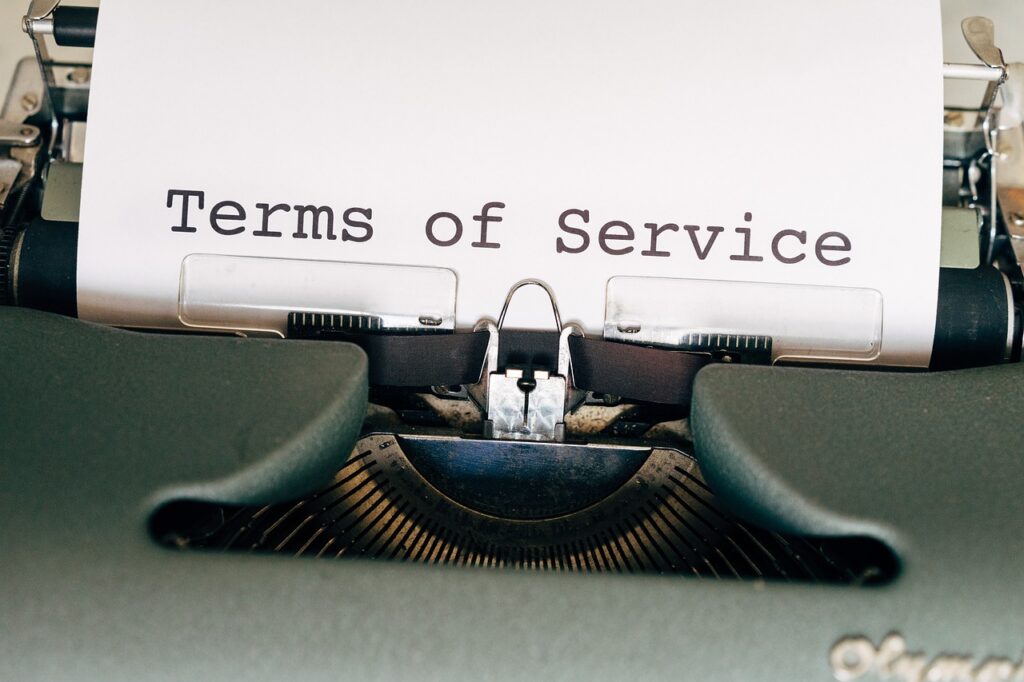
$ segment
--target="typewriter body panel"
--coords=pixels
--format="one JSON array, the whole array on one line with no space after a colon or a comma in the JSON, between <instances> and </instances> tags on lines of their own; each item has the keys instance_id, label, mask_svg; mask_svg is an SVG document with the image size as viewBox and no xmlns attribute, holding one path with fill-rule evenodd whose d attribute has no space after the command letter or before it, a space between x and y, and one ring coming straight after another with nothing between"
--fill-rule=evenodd
<instances>
[{"instance_id":1,"label":"typewriter body panel","mask_svg":"<svg viewBox=\"0 0 1024 682\"><path fill-rule=\"evenodd\" d=\"M1024 158L1024 68L985 51L985 35L973 36L980 61L954 76L996 83L977 107L945 110L942 267L963 272L994 266L1007 325L984 368L950 353L947 371L913 373L778 365L769 336L677 339L671 318L638 334L624 317L606 329L607 346L565 324L544 282L524 281L551 297L554 324L548 333L508 329L501 323L518 290L470 335L450 334L448 321L390 307L395 316L288 310L271 334L174 334L116 329L77 320L64 292L75 281L54 240L34 240L17 225L77 223L88 108L90 64L54 59L51 33L75 46L88 44L89 15L60 21L52 2L34 2L25 21L37 53L19 62L0 114L0 252L1 297L0 336L6 379L3 406L3 607L0 671L12 679L347 678L534 678L1007 680L1024 678L1022 497L1024 437L1018 435L1020 247ZM40 288L29 249L52 249L44 263L63 274Z\"/></svg>"}]
</instances>

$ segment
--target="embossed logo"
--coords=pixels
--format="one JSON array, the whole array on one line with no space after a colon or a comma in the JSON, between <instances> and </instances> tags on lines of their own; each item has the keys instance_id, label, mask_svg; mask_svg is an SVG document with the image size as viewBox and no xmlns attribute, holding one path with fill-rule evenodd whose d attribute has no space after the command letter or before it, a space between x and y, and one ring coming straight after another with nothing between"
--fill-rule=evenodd
<instances>
[{"instance_id":1,"label":"embossed logo","mask_svg":"<svg viewBox=\"0 0 1024 682\"><path fill-rule=\"evenodd\" d=\"M877 648L867 637L844 637L832 647L829 659L835 678L841 682L846 682L862 678L908 682L1024 682L1024 660L992 657L981 659L971 655L955 654L942 654L930 657L923 653L907 651L906 640L898 633L889 633Z\"/></svg>"}]
</instances>

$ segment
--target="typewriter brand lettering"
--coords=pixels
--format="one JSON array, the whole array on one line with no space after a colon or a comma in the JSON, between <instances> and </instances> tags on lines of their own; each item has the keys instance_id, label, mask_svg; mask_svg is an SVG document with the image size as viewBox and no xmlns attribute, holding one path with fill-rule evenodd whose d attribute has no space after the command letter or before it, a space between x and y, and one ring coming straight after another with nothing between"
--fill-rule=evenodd
<instances>
[{"instance_id":1,"label":"typewriter brand lettering","mask_svg":"<svg viewBox=\"0 0 1024 682\"><path fill-rule=\"evenodd\" d=\"M993 657L982 659L972 656L956 654L942 654L930 658L921 652L909 652L902 634L889 633L877 648L867 637L846 637L838 641L830 651L829 660L835 679L841 682L847 682L864 678L908 682L1024 682L1024 660L1014 661L1010 659Z\"/></svg>"}]
</instances>

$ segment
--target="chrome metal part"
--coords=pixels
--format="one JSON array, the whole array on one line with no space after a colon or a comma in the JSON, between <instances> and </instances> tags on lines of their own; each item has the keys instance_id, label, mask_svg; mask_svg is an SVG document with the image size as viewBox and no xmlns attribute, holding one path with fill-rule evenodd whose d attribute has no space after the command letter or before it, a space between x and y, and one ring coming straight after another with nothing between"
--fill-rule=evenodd
<instances>
[{"instance_id":1,"label":"chrome metal part","mask_svg":"<svg viewBox=\"0 0 1024 682\"><path fill-rule=\"evenodd\" d=\"M60 0L37 0L31 4L23 22L23 30L31 37L35 58L35 68L40 75L41 93L36 96L49 114L51 127L55 134L50 136L50 150L52 154L59 137L56 133L62 124L82 120L86 117L91 76L91 64L75 61L67 62L56 59L46 36L52 35L54 30L52 15Z\"/></svg>"},{"instance_id":2,"label":"chrome metal part","mask_svg":"<svg viewBox=\"0 0 1024 682\"><path fill-rule=\"evenodd\" d=\"M0 209L4 206L8 196L15 185L22 169L22 165L19 161L9 158L0 158Z\"/></svg>"},{"instance_id":3,"label":"chrome metal part","mask_svg":"<svg viewBox=\"0 0 1024 682\"><path fill-rule=\"evenodd\" d=\"M964 19L961 23L961 28L966 41L977 57L989 67L1004 68L1006 64L1001 50L995 44L995 32L994 23L986 17L975 16Z\"/></svg>"},{"instance_id":4,"label":"chrome metal part","mask_svg":"<svg viewBox=\"0 0 1024 682\"><path fill-rule=\"evenodd\" d=\"M942 211L942 234L940 250L940 267L970 269L977 268L980 264L979 238L983 224L979 209L967 207L944 207Z\"/></svg>"},{"instance_id":5,"label":"chrome metal part","mask_svg":"<svg viewBox=\"0 0 1024 682\"><path fill-rule=\"evenodd\" d=\"M1002 84L1003 105L999 113L996 127L989 131L994 160L994 180L997 199L1018 265L1024 265L1024 64L1014 63L1007 66L1007 80Z\"/></svg>"},{"instance_id":6,"label":"chrome metal part","mask_svg":"<svg viewBox=\"0 0 1024 682\"><path fill-rule=\"evenodd\" d=\"M44 104L44 88L40 74L33 58L27 57L19 62L5 99L1 117L5 121L13 123L21 123L33 116L42 112Z\"/></svg>"},{"instance_id":7,"label":"chrome metal part","mask_svg":"<svg viewBox=\"0 0 1024 682\"><path fill-rule=\"evenodd\" d=\"M961 25L963 34L968 44L977 57L988 67L998 70L1000 77L990 81L983 98L982 109L986 111L990 109L995 100L999 86L1006 78L1006 64L1001 50L995 45L995 30L993 22L989 18L976 16L964 19Z\"/></svg>"},{"instance_id":8,"label":"chrome metal part","mask_svg":"<svg viewBox=\"0 0 1024 682\"><path fill-rule=\"evenodd\" d=\"M82 164L52 160L47 169L45 187L40 214L45 220L65 222L78 222L80 218Z\"/></svg>"},{"instance_id":9,"label":"chrome metal part","mask_svg":"<svg viewBox=\"0 0 1024 682\"><path fill-rule=\"evenodd\" d=\"M72 163L83 163L85 151L85 144L87 125L85 121L68 121L63 128L62 151L62 160Z\"/></svg>"},{"instance_id":10,"label":"chrome metal part","mask_svg":"<svg viewBox=\"0 0 1024 682\"><path fill-rule=\"evenodd\" d=\"M945 65L944 74L946 78L972 78L989 82L976 122L967 121L966 112L947 111L944 123L944 206L958 205L981 209L979 224L982 236L982 262L990 265L996 257L994 249L1000 214L1018 265L1024 264L1024 64L1016 63L1007 64L1002 51L995 42L995 25L986 17L968 17L961 24L964 39L983 65ZM974 138L979 129L985 145L984 151L977 154ZM997 108L992 105L1001 92L1002 106ZM987 176L987 191L982 189Z\"/></svg>"},{"instance_id":11,"label":"chrome metal part","mask_svg":"<svg viewBox=\"0 0 1024 682\"><path fill-rule=\"evenodd\" d=\"M88 89L91 81L91 67L86 65L55 65L52 70L55 83L59 83L61 87L69 89Z\"/></svg>"},{"instance_id":12,"label":"chrome metal part","mask_svg":"<svg viewBox=\"0 0 1024 682\"><path fill-rule=\"evenodd\" d=\"M548 371L535 370L532 377L525 376L523 369L508 369L503 373L496 373L490 376L488 392L488 418L485 424L484 435L491 438L517 440L551 441L564 439L564 408L567 386L565 376L551 375Z\"/></svg>"},{"instance_id":13,"label":"chrome metal part","mask_svg":"<svg viewBox=\"0 0 1024 682\"><path fill-rule=\"evenodd\" d=\"M542 288L548 296L551 304L557 330L562 328L560 314L554 293L548 285L541 280L533 279L525 279L516 283L509 291L504 302L497 324L499 330L502 327L510 304L513 297L518 290L526 286L536 286Z\"/></svg>"},{"instance_id":14,"label":"chrome metal part","mask_svg":"<svg viewBox=\"0 0 1024 682\"><path fill-rule=\"evenodd\" d=\"M27 122L29 118L40 111L42 94L41 85L30 60L22 60L17 69L10 88L5 99L3 110L0 116L0 148L12 146L29 146L35 144L39 139L41 131L38 127Z\"/></svg>"},{"instance_id":15,"label":"chrome metal part","mask_svg":"<svg viewBox=\"0 0 1024 682\"><path fill-rule=\"evenodd\" d=\"M473 332L488 331L489 337L479 381L475 384L466 386L465 390L470 399L486 414L489 384L491 375L497 372L498 356L498 328L492 320L482 320L474 326Z\"/></svg>"},{"instance_id":16,"label":"chrome metal part","mask_svg":"<svg viewBox=\"0 0 1024 682\"><path fill-rule=\"evenodd\" d=\"M0 146L29 146L35 143L38 139L40 135L40 131L38 127L23 123L16 124L6 121L0 121Z\"/></svg>"},{"instance_id":17,"label":"chrome metal part","mask_svg":"<svg viewBox=\"0 0 1024 682\"><path fill-rule=\"evenodd\" d=\"M23 28L32 40L36 61L45 89L46 100L50 103L51 117L52 123L56 128L56 117L53 104L55 100L53 89L55 85L51 68L52 60L44 35L52 34L53 28L52 22L49 17L59 4L59 0L33 0L24 21Z\"/></svg>"},{"instance_id":18,"label":"chrome metal part","mask_svg":"<svg viewBox=\"0 0 1024 682\"><path fill-rule=\"evenodd\" d=\"M583 329L575 324L569 324L561 329L559 344L558 365L558 374L566 378L566 389L564 413L568 414L586 401L589 392L577 388L574 380L571 354L569 343L569 336L585 336Z\"/></svg>"},{"instance_id":19,"label":"chrome metal part","mask_svg":"<svg viewBox=\"0 0 1024 682\"><path fill-rule=\"evenodd\" d=\"M1006 343L1004 357L1004 361L1010 361L1013 356L1013 350L1017 332L1015 321L1015 308L1013 288L1009 278L1003 272L1002 276L1005 288L1007 307L1007 330Z\"/></svg>"},{"instance_id":20,"label":"chrome metal part","mask_svg":"<svg viewBox=\"0 0 1024 682\"><path fill-rule=\"evenodd\" d=\"M456 279L452 270L441 268L279 258L266 258L209 254L191 254L182 260L179 293L178 318L184 326L246 333L286 336L290 313L319 315L321 323L339 322L330 316L374 317L382 329L417 330L453 330L455 325ZM378 283L384 279L393 285L381 288ZM425 317L431 324L421 323Z\"/></svg>"},{"instance_id":21,"label":"chrome metal part","mask_svg":"<svg viewBox=\"0 0 1024 682\"><path fill-rule=\"evenodd\" d=\"M54 24L52 18L33 19L26 18L25 28L25 32L34 35L52 35L54 32Z\"/></svg>"},{"instance_id":22,"label":"chrome metal part","mask_svg":"<svg viewBox=\"0 0 1024 682\"><path fill-rule=\"evenodd\" d=\"M44 154L40 153L40 144L43 138L42 132L35 122L41 115L45 116L43 88L38 70L32 58L25 58L19 62L0 112L0 210L15 199L11 198L22 196L21 190L28 185L39 171Z\"/></svg>"},{"instance_id":23,"label":"chrome metal part","mask_svg":"<svg viewBox=\"0 0 1024 682\"><path fill-rule=\"evenodd\" d=\"M855 362L873 359L878 355L882 336L882 300L880 294L873 289L755 282L651 277L616 276L607 283L604 339L644 345L667 347L694 352L733 355L742 362L810 361Z\"/></svg>"},{"instance_id":24,"label":"chrome metal part","mask_svg":"<svg viewBox=\"0 0 1024 682\"><path fill-rule=\"evenodd\" d=\"M978 224L974 236L976 240L980 237L981 262L991 265L996 255L997 227L997 209L992 179L993 161L986 129L991 126L991 112L979 109L950 108L944 111L943 122L943 179L942 204L945 210L975 209ZM1002 70L995 70L983 65L974 65L978 68L1002 75ZM947 64L946 78L950 77ZM944 250L946 233L944 228Z\"/></svg>"},{"instance_id":25,"label":"chrome metal part","mask_svg":"<svg viewBox=\"0 0 1024 682\"><path fill-rule=\"evenodd\" d=\"M496 439L541 441L562 441L565 436L565 413L585 401L586 394L573 387L571 357L568 340L571 335L582 335L582 330L576 325L562 326L560 314L553 291L543 281L528 279L516 283L507 294L497 324L485 319L476 325L475 331L487 330L490 334L480 383L467 387L467 393L481 408L487 417L484 423L484 436ZM556 326L560 333L556 368L540 369L506 368L500 372L498 366L500 334L512 297L519 289L530 285L540 287L548 294Z\"/></svg>"},{"instance_id":26,"label":"chrome metal part","mask_svg":"<svg viewBox=\"0 0 1024 682\"><path fill-rule=\"evenodd\" d=\"M1003 73L1000 68L974 64L945 63L943 70L943 77L947 79L964 80L989 81L998 81L1002 79Z\"/></svg>"},{"instance_id":27,"label":"chrome metal part","mask_svg":"<svg viewBox=\"0 0 1024 682\"><path fill-rule=\"evenodd\" d=\"M60 0L33 0L29 6L25 19L35 21L50 18L54 11L60 5Z\"/></svg>"}]
</instances>

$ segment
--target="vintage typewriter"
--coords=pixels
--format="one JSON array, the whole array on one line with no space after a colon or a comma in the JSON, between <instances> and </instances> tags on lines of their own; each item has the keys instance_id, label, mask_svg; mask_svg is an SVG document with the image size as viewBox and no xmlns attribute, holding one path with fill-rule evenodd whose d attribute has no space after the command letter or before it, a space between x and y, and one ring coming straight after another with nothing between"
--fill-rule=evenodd
<instances>
[{"instance_id":1,"label":"vintage typewriter","mask_svg":"<svg viewBox=\"0 0 1024 682\"><path fill-rule=\"evenodd\" d=\"M710 334L673 319L637 319L638 292L623 291L601 340L562 323L555 297L540 280L525 280L510 291L496 319L463 334L409 306L376 314L278 310L281 340L132 331L81 322L75 319L75 247L91 65L53 57L54 46L88 48L94 41L98 10L36 0L23 21L34 55L19 62L0 116L0 343L5 380L0 409L3 609L0 667L4 679L542 678L1024 680L1024 494L1024 446L1020 434L1022 260L1024 256L1024 64L1005 64L990 20L966 17L962 31L978 62L945 65L946 78L977 80L988 86L978 107L945 110L942 265L932 372L902 372L789 365L781 337L770 334ZM502 322L523 287L540 288L553 306L551 331L510 330Z\"/></svg>"}]
</instances>

